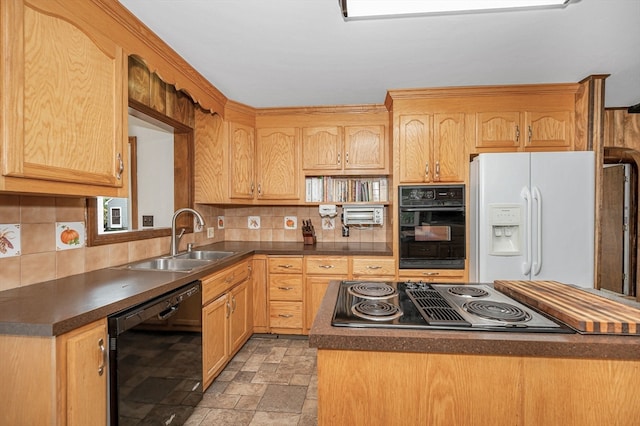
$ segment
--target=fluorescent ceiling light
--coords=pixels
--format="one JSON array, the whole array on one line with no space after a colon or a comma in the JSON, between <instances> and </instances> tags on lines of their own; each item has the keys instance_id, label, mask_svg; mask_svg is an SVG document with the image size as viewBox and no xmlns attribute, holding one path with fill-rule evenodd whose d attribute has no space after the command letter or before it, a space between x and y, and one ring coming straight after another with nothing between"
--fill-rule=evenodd
<instances>
[{"instance_id":1,"label":"fluorescent ceiling light","mask_svg":"<svg viewBox=\"0 0 640 426\"><path fill-rule=\"evenodd\" d=\"M438 14L444 14L522 9L561 7L565 6L572 0L339 0L345 19L386 18L384 17Z\"/></svg>"}]
</instances>

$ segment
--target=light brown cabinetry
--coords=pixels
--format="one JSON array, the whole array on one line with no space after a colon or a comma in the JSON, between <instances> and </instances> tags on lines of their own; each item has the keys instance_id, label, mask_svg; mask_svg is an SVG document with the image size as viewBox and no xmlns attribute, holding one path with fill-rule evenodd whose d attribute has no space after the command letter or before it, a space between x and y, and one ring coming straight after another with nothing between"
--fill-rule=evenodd
<instances>
[{"instance_id":1,"label":"light brown cabinetry","mask_svg":"<svg viewBox=\"0 0 640 426\"><path fill-rule=\"evenodd\" d=\"M3 33L11 36L3 37L1 50L2 62L1 98L3 115L1 119L3 160L0 181L0 190L62 194L126 196L127 188L124 184L126 133L127 96L126 79L127 62L123 49L110 38L97 31L80 13L54 2L42 0L2 2L0 19Z\"/></svg>"},{"instance_id":2,"label":"light brown cabinetry","mask_svg":"<svg viewBox=\"0 0 640 426\"><path fill-rule=\"evenodd\" d=\"M233 122L230 122L228 131L229 139L229 174L228 178L229 186L229 198L236 199L253 200L256 191L255 170L255 131L253 127Z\"/></svg>"},{"instance_id":3,"label":"light brown cabinetry","mask_svg":"<svg viewBox=\"0 0 640 426\"><path fill-rule=\"evenodd\" d=\"M466 142L472 133L473 125L467 114L459 113L439 113L437 114L422 114L400 115L399 120L399 183L460 182L464 182L466 166Z\"/></svg>"},{"instance_id":4,"label":"light brown cabinetry","mask_svg":"<svg viewBox=\"0 0 640 426\"><path fill-rule=\"evenodd\" d=\"M291 200L298 201L300 197L300 168L299 139L298 128L263 128L257 130L256 153L256 195L258 200Z\"/></svg>"},{"instance_id":5,"label":"light brown cabinetry","mask_svg":"<svg viewBox=\"0 0 640 426\"><path fill-rule=\"evenodd\" d=\"M269 325L272 333L295 334L302 334L304 324L303 319L303 260L301 256L295 257L268 257L269 283Z\"/></svg>"},{"instance_id":6,"label":"light brown cabinetry","mask_svg":"<svg viewBox=\"0 0 640 426\"><path fill-rule=\"evenodd\" d=\"M219 114L213 114L196 107L195 114L194 145L195 145L194 192L196 203L224 203L227 199L227 187L226 183L229 179L229 172L226 161L229 145L224 135L226 126ZM231 143L231 149L236 148Z\"/></svg>"},{"instance_id":7,"label":"light brown cabinetry","mask_svg":"<svg viewBox=\"0 0 640 426\"><path fill-rule=\"evenodd\" d=\"M379 280L391 281L395 281L395 259L392 257L382 257L373 256L369 257L354 257L351 259L352 265L352 278L355 280L370 280L381 281Z\"/></svg>"},{"instance_id":8,"label":"light brown cabinetry","mask_svg":"<svg viewBox=\"0 0 640 426\"><path fill-rule=\"evenodd\" d=\"M463 282L467 281L466 276L466 270L462 269L458 270L450 269L433 269L427 270L399 270L398 275L399 279L403 281L417 281L434 282L438 281L445 282Z\"/></svg>"},{"instance_id":9,"label":"light brown cabinetry","mask_svg":"<svg viewBox=\"0 0 640 426\"><path fill-rule=\"evenodd\" d=\"M477 128L477 134L475 147L478 152L495 151L524 151L547 150L568 150L572 146L574 122L573 117L573 111L514 111L492 112L480 112L476 114Z\"/></svg>"},{"instance_id":10,"label":"light brown cabinetry","mask_svg":"<svg viewBox=\"0 0 640 426\"><path fill-rule=\"evenodd\" d=\"M252 262L252 271L253 309L253 329L254 333L269 333L268 290L267 261L266 255L254 255Z\"/></svg>"},{"instance_id":11,"label":"light brown cabinetry","mask_svg":"<svg viewBox=\"0 0 640 426\"><path fill-rule=\"evenodd\" d=\"M2 424L15 425L65 425L69 426L96 425L107 425L107 335L106 318L57 337L41 337L4 335L0 336L0 357L4 364L0 370L0 396L2 400Z\"/></svg>"},{"instance_id":12,"label":"light brown cabinetry","mask_svg":"<svg viewBox=\"0 0 640 426\"><path fill-rule=\"evenodd\" d=\"M302 168L306 174L331 174L344 172L348 174L352 172L365 173L378 173L383 174L388 173L388 148L386 140L385 126L369 125L371 126L343 126L311 127L302 129Z\"/></svg>"},{"instance_id":13,"label":"light brown cabinetry","mask_svg":"<svg viewBox=\"0 0 640 426\"><path fill-rule=\"evenodd\" d=\"M305 331L308 333L312 326L313 322L331 280L345 280L349 278L349 258L342 256L305 256L305 290L306 294L305 305Z\"/></svg>"},{"instance_id":14,"label":"light brown cabinetry","mask_svg":"<svg viewBox=\"0 0 640 426\"><path fill-rule=\"evenodd\" d=\"M224 270L204 278L202 282L203 294L202 300L203 306L202 314L203 364L204 388L208 387L216 376L253 332L252 323L252 300L250 276L250 260L245 260Z\"/></svg>"}]
</instances>

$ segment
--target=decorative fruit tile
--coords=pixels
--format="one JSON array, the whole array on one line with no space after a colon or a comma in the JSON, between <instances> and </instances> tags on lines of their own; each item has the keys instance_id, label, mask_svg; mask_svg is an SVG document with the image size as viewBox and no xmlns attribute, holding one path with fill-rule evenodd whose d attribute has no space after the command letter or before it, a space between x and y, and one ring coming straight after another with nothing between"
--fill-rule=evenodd
<instances>
[{"instance_id":1,"label":"decorative fruit tile","mask_svg":"<svg viewBox=\"0 0 640 426\"><path fill-rule=\"evenodd\" d=\"M297 229L297 217L295 216L285 216L284 219L284 229L293 230Z\"/></svg>"},{"instance_id":2,"label":"decorative fruit tile","mask_svg":"<svg viewBox=\"0 0 640 426\"><path fill-rule=\"evenodd\" d=\"M322 220L322 229L325 230L331 230L335 229L335 218L323 217Z\"/></svg>"},{"instance_id":3,"label":"decorative fruit tile","mask_svg":"<svg viewBox=\"0 0 640 426\"><path fill-rule=\"evenodd\" d=\"M21 253L21 243L20 224L0 224L0 258L19 256Z\"/></svg>"},{"instance_id":4,"label":"decorative fruit tile","mask_svg":"<svg viewBox=\"0 0 640 426\"><path fill-rule=\"evenodd\" d=\"M56 222L56 246L57 250L63 250L74 249L84 247L85 243L85 222Z\"/></svg>"},{"instance_id":5,"label":"decorative fruit tile","mask_svg":"<svg viewBox=\"0 0 640 426\"><path fill-rule=\"evenodd\" d=\"M260 216L248 216L248 229L260 229Z\"/></svg>"}]
</instances>

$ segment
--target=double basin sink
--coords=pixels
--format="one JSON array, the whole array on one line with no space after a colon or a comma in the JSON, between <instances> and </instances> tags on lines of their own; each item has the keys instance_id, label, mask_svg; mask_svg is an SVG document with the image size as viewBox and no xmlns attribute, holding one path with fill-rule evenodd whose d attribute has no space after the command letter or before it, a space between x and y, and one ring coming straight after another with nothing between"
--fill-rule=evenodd
<instances>
[{"instance_id":1,"label":"double basin sink","mask_svg":"<svg viewBox=\"0 0 640 426\"><path fill-rule=\"evenodd\" d=\"M161 271L174 272L190 272L210 265L234 254L236 252L224 251L195 250L186 252L173 256L165 256L146 260L127 265L125 269L138 270Z\"/></svg>"}]
</instances>

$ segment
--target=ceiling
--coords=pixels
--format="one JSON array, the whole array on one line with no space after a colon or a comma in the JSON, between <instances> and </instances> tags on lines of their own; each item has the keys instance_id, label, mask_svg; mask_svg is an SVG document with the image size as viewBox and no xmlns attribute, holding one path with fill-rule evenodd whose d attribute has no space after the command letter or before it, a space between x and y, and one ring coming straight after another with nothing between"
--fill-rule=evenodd
<instances>
[{"instance_id":1,"label":"ceiling","mask_svg":"<svg viewBox=\"0 0 640 426\"><path fill-rule=\"evenodd\" d=\"M497 12L354 21L344 22L337 0L119 0L123 4L228 98L255 107L308 106L383 103L387 90L395 89L457 86L577 82L592 74L610 74L605 83L605 107L626 107L640 103L640 0L581 0L561 9Z\"/></svg>"}]
</instances>

